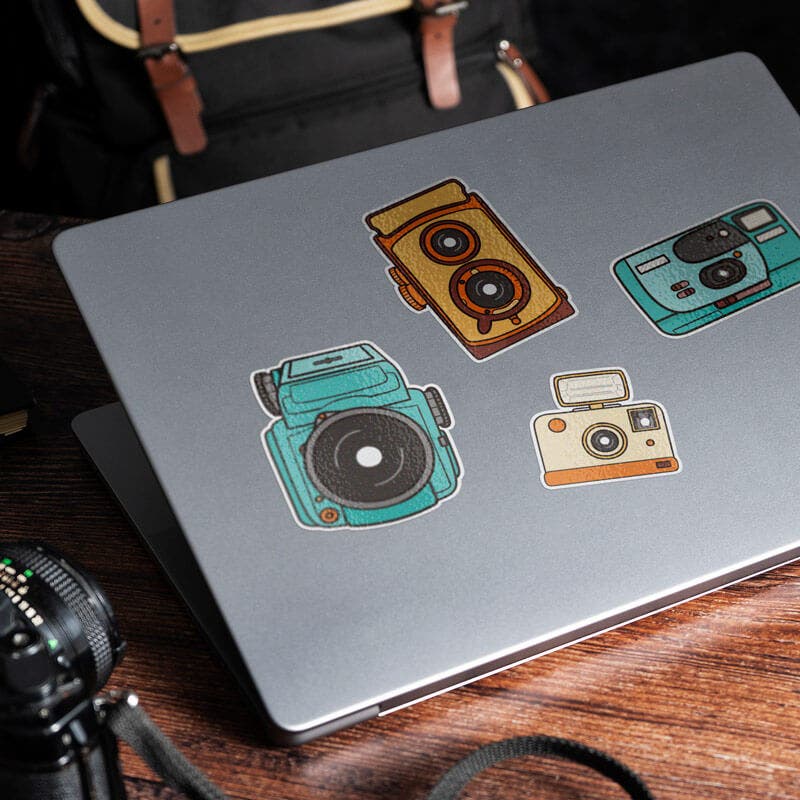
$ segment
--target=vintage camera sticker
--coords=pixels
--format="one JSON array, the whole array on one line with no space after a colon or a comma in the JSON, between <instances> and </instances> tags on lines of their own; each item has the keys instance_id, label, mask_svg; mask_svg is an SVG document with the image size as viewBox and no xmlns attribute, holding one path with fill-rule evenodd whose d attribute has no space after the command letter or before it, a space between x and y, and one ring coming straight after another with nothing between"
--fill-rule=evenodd
<instances>
[{"instance_id":1,"label":"vintage camera sticker","mask_svg":"<svg viewBox=\"0 0 800 800\"><path fill-rule=\"evenodd\" d=\"M737 207L686 231L682 231L621 258L612 265L612 272L633 302L658 331L670 337L690 334L800 283L800 237L792 224L773 203L759 200Z\"/></svg>"},{"instance_id":2,"label":"vintage camera sticker","mask_svg":"<svg viewBox=\"0 0 800 800\"><path fill-rule=\"evenodd\" d=\"M410 385L401 369L372 342L361 342L289 358L272 368L253 372L250 383L262 407L273 419L260 437L294 519L302 528L318 530L367 528L394 523L425 512L457 493L463 471L460 459L447 431L452 427L452 416L441 390L433 384L423 389Z\"/></svg>"},{"instance_id":3,"label":"vintage camera sticker","mask_svg":"<svg viewBox=\"0 0 800 800\"><path fill-rule=\"evenodd\" d=\"M676 456L667 415L660 405L652 401L630 403L630 380L622 368L615 368L552 375L551 386L555 401L562 409L541 414L531 419L531 430L541 469L541 481L546 488L554 488L606 481L636 478L678 472L680 465Z\"/></svg>"},{"instance_id":4,"label":"vintage camera sticker","mask_svg":"<svg viewBox=\"0 0 800 800\"><path fill-rule=\"evenodd\" d=\"M367 215L364 222L375 232L374 242L392 263L387 272L405 303L418 313L429 307L441 323L475 361L486 359L567 319L576 312L566 290L556 284L480 195L468 191L460 180L449 179Z\"/></svg>"}]
</instances>

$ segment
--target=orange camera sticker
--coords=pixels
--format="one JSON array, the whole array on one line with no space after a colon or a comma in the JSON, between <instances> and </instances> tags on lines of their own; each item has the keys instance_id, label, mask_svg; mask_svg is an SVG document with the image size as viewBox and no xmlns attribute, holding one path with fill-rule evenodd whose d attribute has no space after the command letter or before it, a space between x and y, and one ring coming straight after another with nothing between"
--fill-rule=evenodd
<instances>
[{"instance_id":1,"label":"orange camera sticker","mask_svg":"<svg viewBox=\"0 0 800 800\"><path fill-rule=\"evenodd\" d=\"M451 178L366 215L365 223L374 234L374 243L392 264L386 271L403 301L417 313L429 309L473 360L482 361L566 320L577 312L565 289L557 285L487 202L477 193L468 191L462 181Z\"/></svg>"},{"instance_id":2,"label":"orange camera sticker","mask_svg":"<svg viewBox=\"0 0 800 800\"><path fill-rule=\"evenodd\" d=\"M428 512L458 493L464 468L448 432L453 426L452 414L442 391L437 385L412 386L399 366L371 342L364 341L288 358L272 368L254 371L249 382L262 408L273 420L261 433L262 444L294 520L300 527L311 530L361 530L395 523Z\"/></svg>"},{"instance_id":3,"label":"orange camera sticker","mask_svg":"<svg viewBox=\"0 0 800 800\"><path fill-rule=\"evenodd\" d=\"M676 454L667 413L659 403L652 401L631 402L631 384L625 369L610 368L561 373L551 376L551 387L554 399L560 409L541 413L530 420L531 431L541 470L541 482L547 488L552 489L601 482L631 479L679 472L681 467Z\"/></svg>"}]
</instances>

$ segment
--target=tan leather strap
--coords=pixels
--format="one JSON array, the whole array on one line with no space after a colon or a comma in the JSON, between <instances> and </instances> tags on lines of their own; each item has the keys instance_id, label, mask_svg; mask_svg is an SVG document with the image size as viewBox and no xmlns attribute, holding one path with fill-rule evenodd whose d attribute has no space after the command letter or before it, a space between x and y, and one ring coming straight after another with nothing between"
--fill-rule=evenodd
<instances>
[{"instance_id":1,"label":"tan leather strap","mask_svg":"<svg viewBox=\"0 0 800 800\"><path fill-rule=\"evenodd\" d=\"M173 0L137 0L141 44L139 55L143 60L153 88L167 122L176 150L183 155L197 154L207 147L207 138L201 116L203 106L197 84L175 40L175 17Z\"/></svg>"},{"instance_id":2,"label":"tan leather strap","mask_svg":"<svg viewBox=\"0 0 800 800\"><path fill-rule=\"evenodd\" d=\"M447 2L447 0L417 0L416 6L421 15L420 28L422 52L428 94L432 107L439 109L449 109L457 106L462 102L458 76L455 50L454 33L459 13L467 4L463 2Z\"/></svg>"}]
</instances>

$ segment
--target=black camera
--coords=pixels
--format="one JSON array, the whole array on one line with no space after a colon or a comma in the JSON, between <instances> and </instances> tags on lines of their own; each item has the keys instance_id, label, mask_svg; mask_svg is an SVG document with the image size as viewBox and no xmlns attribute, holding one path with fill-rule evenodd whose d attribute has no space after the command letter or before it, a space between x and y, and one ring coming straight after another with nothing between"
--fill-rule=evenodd
<instances>
[{"instance_id":1,"label":"black camera","mask_svg":"<svg viewBox=\"0 0 800 800\"><path fill-rule=\"evenodd\" d=\"M118 765L116 739L106 723L103 700L97 696L124 652L125 644L120 637L110 604L96 582L50 548L30 543L0 543L0 784L2 796L20 800L84 800L115 800L126 797Z\"/></svg>"}]
</instances>

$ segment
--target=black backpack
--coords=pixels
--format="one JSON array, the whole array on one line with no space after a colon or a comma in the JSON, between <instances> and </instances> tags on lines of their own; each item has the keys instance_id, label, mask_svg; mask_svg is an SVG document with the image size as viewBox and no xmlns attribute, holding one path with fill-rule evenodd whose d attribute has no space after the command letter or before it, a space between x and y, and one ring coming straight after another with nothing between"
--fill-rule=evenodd
<instances>
[{"instance_id":1,"label":"black backpack","mask_svg":"<svg viewBox=\"0 0 800 800\"><path fill-rule=\"evenodd\" d=\"M296 0L289 2L262 0L32 0L56 70L53 82L45 91L34 129L39 173L62 211L99 217L198 193L513 110L547 100L547 93L523 55L536 54L527 3L522 0L474 0L455 2L436 0Z\"/></svg>"}]
</instances>

